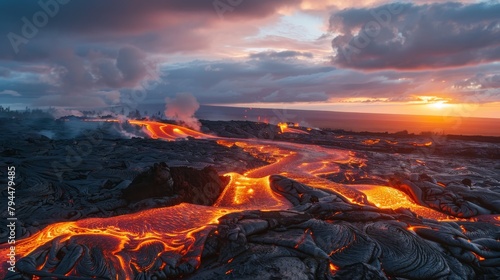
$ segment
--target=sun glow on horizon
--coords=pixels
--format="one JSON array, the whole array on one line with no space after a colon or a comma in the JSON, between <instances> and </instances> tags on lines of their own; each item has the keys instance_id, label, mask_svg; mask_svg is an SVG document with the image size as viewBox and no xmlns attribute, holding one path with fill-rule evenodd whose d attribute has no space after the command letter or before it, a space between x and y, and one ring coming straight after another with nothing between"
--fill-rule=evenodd
<instances>
[{"instance_id":1,"label":"sun glow on horizon","mask_svg":"<svg viewBox=\"0 0 500 280\"><path fill-rule=\"evenodd\" d=\"M442 110L440 109L444 109L453 105L446 103L448 102L442 101L439 101L429 104L429 106L435 109Z\"/></svg>"},{"instance_id":2,"label":"sun glow on horizon","mask_svg":"<svg viewBox=\"0 0 500 280\"><path fill-rule=\"evenodd\" d=\"M231 107L237 107L273 109L296 110L327 111L338 112L366 113L383 114L408 115L439 116L446 117L465 117L488 118L500 118L500 102L478 103L452 103L447 100L436 100L428 102L386 102L382 101L370 102L288 102L284 103L272 102L243 103L221 104L206 104L204 105Z\"/></svg>"}]
</instances>

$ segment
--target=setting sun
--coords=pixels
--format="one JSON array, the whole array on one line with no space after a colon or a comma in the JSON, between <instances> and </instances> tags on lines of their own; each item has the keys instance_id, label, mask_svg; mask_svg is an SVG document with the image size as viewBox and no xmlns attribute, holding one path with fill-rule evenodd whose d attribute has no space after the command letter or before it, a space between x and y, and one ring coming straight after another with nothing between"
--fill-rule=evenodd
<instances>
[{"instance_id":1,"label":"setting sun","mask_svg":"<svg viewBox=\"0 0 500 280\"><path fill-rule=\"evenodd\" d=\"M448 104L444 101L437 101L439 102L435 102L428 105L435 109L442 109L446 108L450 106L450 104Z\"/></svg>"}]
</instances>

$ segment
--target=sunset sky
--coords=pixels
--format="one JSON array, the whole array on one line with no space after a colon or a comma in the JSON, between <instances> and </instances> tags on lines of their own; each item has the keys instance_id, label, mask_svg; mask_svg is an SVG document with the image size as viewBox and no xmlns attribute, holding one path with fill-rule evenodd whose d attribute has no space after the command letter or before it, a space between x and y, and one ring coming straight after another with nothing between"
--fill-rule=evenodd
<instances>
[{"instance_id":1,"label":"sunset sky","mask_svg":"<svg viewBox=\"0 0 500 280\"><path fill-rule=\"evenodd\" d=\"M94 0L77 1L63 0L43 0L39 1L0 1L0 103L15 108L53 106L76 108L101 108L120 105L135 90L148 87L147 96L141 103L164 103L166 97L173 98L177 93L188 92L195 96L200 103L233 106L411 114L452 115L500 118L500 3L496 1L405 1L261 0L152 0L148 1Z\"/></svg>"}]
</instances>

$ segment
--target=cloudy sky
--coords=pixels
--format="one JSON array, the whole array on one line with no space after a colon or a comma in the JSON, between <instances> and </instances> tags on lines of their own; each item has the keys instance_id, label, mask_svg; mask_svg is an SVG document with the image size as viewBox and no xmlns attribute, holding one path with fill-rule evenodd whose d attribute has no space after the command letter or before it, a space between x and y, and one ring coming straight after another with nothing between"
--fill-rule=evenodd
<instances>
[{"instance_id":1,"label":"cloudy sky","mask_svg":"<svg viewBox=\"0 0 500 280\"><path fill-rule=\"evenodd\" d=\"M464 116L500 117L500 3L496 1L423 1L399 2L379 0L351 1L313 0L152 0L139 2L116 0L43 0L39 1L0 1L0 103L15 108L53 106L77 108L98 108L122 104L138 91L147 93L135 102L148 103L164 103L166 98L173 98L178 93L189 92L202 104L219 104L235 106L288 108L366 112L421 114L440 114L444 112Z\"/></svg>"}]
</instances>

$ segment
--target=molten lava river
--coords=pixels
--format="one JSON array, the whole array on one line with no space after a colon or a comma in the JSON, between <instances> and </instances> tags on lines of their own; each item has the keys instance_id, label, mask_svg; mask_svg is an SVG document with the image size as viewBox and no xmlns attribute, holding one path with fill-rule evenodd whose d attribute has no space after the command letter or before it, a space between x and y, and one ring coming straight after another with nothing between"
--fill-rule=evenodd
<instances>
[{"instance_id":1,"label":"molten lava river","mask_svg":"<svg viewBox=\"0 0 500 280\"><path fill-rule=\"evenodd\" d=\"M321 261L310 261L317 269L309 279L322 278L328 279L349 271L355 263L365 263L356 273L379 273L411 279L426 279L455 274L447 258L455 257L461 263L486 263L488 257L498 260L500 254L487 249L488 242L474 244L466 234L468 225L477 219L464 217L453 217L434 207L420 203L403 188L395 188L388 185L352 184L339 184L327 179L327 175L339 173L341 165L362 167L368 162L356 156L356 152L319 146L267 140L220 138L175 125L148 121L130 121L131 124L142 126L151 138L172 141L188 137L210 139L228 147L235 145L254 155L268 155L273 159L268 165L248 171L244 174L226 173L230 181L212 207L182 203L175 206L145 210L137 213L107 218L90 218L77 221L53 224L27 239L16 241L17 267L26 278L13 273L12 279L187 279L247 279L232 261L239 254L243 254L240 245L251 241L258 244L273 244L275 251L278 245L288 249L274 252L277 258L290 255L290 250L296 250L299 259L316 258ZM414 267L409 272L399 267L395 261L404 262L407 256L402 252L387 251L385 245L392 247L413 242L418 239L430 240L412 253L429 255L417 262L429 262L443 270L432 275L428 268ZM320 227L331 228L324 242L319 242ZM396 237L393 245L384 240L384 232L393 232ZM361 230L347 224L346 219L357 223L371 223ZM8 255L10 246L6 244L0 246L3 256ZM0 276L5 279L8 266L3 263ZM308 279L299 273L286 279ZM346 261L349 251L359 260ZM465 274L480 273L474 269L462 269ZM448 242L447 235L453 230L454 239ZM225 267L222 275L213 267ZM290 226L295 218L305 220ZM373 220L391 221L385 225ZM449 253L443 254L444 248L452 248ZM252 260L264 253L257 251ZM320 249L311 250L312 242ZM232 237L231 230L241 232ZM322 261L326 262L321 275ZM286 242L289 239L293 241L289 247ZM402 241L402 235L411 241ZM272 232L264 236L257 233ZM203 268L204 274L196 274ZM210 265L204 265L205 258Z\"/></svg>"}]
</instances>

